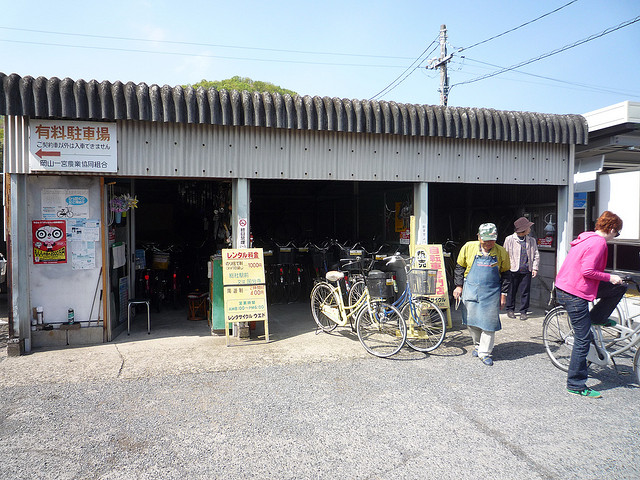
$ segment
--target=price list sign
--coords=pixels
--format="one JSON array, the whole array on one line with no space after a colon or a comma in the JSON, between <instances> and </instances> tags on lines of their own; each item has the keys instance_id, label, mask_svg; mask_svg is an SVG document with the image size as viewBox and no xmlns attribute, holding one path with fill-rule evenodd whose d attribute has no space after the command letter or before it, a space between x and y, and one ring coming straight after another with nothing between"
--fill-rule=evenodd
<instances>
[{"instance_id":1,"label":"price list sign","mask_svg":"<svg viewBox=\"0 0 640 480\"><path fill-rule=\"evenodd\" d=\"M242 322L249 322L260 321L264 322L265 334L265 340L269 342L268 331L268 321L263 251L259 249L226 249L222 251L222 266L224 297L225 327L228 346L229 342L228 324Z\"/></svg>"}]
</instances>

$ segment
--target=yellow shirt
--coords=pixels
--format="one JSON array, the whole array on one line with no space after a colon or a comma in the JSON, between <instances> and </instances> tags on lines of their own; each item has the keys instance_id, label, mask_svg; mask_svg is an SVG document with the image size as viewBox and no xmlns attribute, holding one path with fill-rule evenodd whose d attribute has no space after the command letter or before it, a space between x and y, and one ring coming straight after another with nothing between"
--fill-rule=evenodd
<instances>
[{"instance_id":1,"label":"yellow shirt","mask_svg":"<svg viewBox=\"0 0 640 480\"><path fill-rule=\"evenodd\" d=\"M464 277L466 278L469 272L475 258L480 252L480 241L469 241L461 249L457 258L457 262L460 266L465 267ZM496 243L489 252L489 255L494 256L497 258L500 274L510 269L510 261L508 252L501 246Z\"/></svg>"}]
</instances>

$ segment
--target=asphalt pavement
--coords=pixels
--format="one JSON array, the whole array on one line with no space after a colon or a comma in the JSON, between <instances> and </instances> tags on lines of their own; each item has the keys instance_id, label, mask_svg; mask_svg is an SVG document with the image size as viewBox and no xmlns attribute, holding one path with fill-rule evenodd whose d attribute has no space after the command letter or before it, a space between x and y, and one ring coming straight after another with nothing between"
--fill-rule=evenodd
<instances>
[{"instance_id":1,"label":"asphalt pavement","mask_svg":"<svg viewBox=\"0 0 640 480\"><path fill-rule=\"evenodd\" d=\"M317 334L306 303L269 308L271 342L252 341L226 346L224 337L211 336L199 325L186 332L153 330L149 336L141 323L131 336L124 334L109 343L89 347L38 349L22 357L8 357L0 351L0 478L103 479L159 478L290 479L479 479L622 479L640 478L639 434L640 391L630 375L631 360L622 358L617 372L608 368L594 368L588 385L603 392L603 399L586 399L565 393L566 374L551 366L541 342L542 311L536 311L525 322L502 315L503 329L497 335L492 368L472 357L469 336L461 326L458 312L454 312L454 327L443 344L434 354L422 354L405 349L391 359L380 359L367 354L349 328Z\"/></svg>"}]
</instances>

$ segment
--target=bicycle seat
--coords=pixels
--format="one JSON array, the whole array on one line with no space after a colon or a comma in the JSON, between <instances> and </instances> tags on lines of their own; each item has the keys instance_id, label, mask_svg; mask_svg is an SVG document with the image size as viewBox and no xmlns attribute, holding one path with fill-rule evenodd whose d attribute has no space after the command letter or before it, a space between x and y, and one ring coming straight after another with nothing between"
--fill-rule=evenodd
<instances>
[{"instance_id":1,"label":"bicycle seat","mask_svg":"<svg viewBox=\"0 0 640 480\"><path fill-rule=\"evenodd\" d=\"M325 274L327 280L331 282L336 282L344 278L344 274L343 272L335 271L330 271Z\"/></svg>"}]
</instances>

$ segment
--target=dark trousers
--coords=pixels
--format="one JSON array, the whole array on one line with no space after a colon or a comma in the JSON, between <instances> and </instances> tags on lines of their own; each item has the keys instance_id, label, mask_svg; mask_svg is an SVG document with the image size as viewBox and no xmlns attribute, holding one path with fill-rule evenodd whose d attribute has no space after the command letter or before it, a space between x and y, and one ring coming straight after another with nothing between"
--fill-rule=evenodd
<instances>
[{"instance_id":1,"label":"dark trousers","mask_svg":"<svg viewBox=\"0 0 640 480\"><path fill-rule=\"evenodd\" d=\"M520 313L526 313L530 304L530 291L532 275L531 272L524 273L516 272L510 272L511 280L508 291L506 303L506 311L515 311L516 299L519 287L522 286L521 302L520 309Z\"/></svg>"},{"instance_id":2,"label":"dark trousers","mask_svg":"<svg viewBox=\"0 0 640 480\"><path fill-rule=\"evenodd\" d=\"M586 300L558 289L557 294L557 301L567 309L574 332L574 341L568 373L567 382L567 388L573 390L583 390L586 386L586 381L588 377L587 356L593 337L591 330L592 323L603 323L610 315L626 292L626 285L616 285L606 282L600 282L597 297L599 301L590 312L589 309L589 302Z\"/></svg>"}]
</instances>

